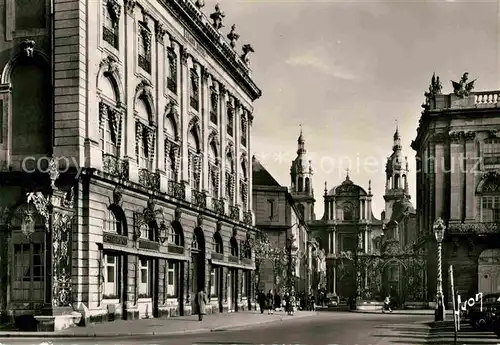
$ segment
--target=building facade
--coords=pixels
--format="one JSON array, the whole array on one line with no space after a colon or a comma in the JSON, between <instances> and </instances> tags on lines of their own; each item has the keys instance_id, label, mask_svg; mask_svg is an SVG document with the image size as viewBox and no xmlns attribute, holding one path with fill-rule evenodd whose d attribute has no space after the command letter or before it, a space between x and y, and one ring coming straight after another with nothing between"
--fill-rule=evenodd
<instances>
[{"instance_id":1,"label":"building facade","mask_svg":"<svg viewBox=\"0 0 500 345\"><path fill-rule=\"evenodd\" d=\"M249 55L253 50L249 44L242 44L242 53L237 52L239 35L232 29L222 33L224 15L218 5L209 16L205 15L201 2L112 0L51 2L47 1L30 2L2 1L4 35L1 39L3 69L0 88L0 144L2 235L0 308L6 320L24 314L34 314L40 329L64 328L74 322L103 321L111 317L131 319L167 315L189 315L192 311L194 293L203 288L210 296L209 311L241 310L250 304L253 263L250 241L255 232L252 208L251 137L253 102L262 94L251 78Z\"/></svg>"},{"instance_id":2,"label":"building facade","mask_svg":"<svg viewBox=\"0 0 500 345\"><path fill-rule=\"evenodd\" d=\"M295 201L288 188L280 185L258 160L254 156L252 165L253 183L253 207L255 214L255 226L267 236L274 251L270 255L270 257L263 260L259 269L260 278L259 289L264 291L275 290L282 294L287 288L289 270L293 271L294 288L296 292L310 293L313 276L313 265L315 245L310 240L309 228L304 220L299 203ZM320 267L316 265L317 270Z\"/></svg>"},{"instance_id":3,"label":"building facade","mask_svg":"<svg viewBox=\"0 0 500 345\"><path fill-rule=\"evenodd\" d=\"M499 147L497 133L500 128L499 91L474 92L474 82L469 82L467 72L459 82L453 82L454 93L442 94L442 86L438 78L433 76L426 98L416 137L411 146L416 151L417 163L417 209L418 245L425 251L427 259L427 297L429 301L435 301L437 285L437 257L436 240L433 234L433 224L437 218L441 217L447 226L443 242L442 262L443 278L443 289L447 303L451 303L448 275L446 273L449 265L453 265L455 273L454 285L462 296L473 296L480 291L484 294L500 291L500 250L498 244L498 211L499 181L498 177Z\"/></svg>"}]
</instances>

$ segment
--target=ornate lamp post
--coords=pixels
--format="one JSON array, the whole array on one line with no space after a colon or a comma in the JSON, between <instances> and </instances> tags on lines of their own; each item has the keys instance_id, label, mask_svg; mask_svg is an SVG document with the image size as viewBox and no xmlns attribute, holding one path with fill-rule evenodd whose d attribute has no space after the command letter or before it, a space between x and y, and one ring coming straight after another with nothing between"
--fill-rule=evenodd
<instances>
[{"instance_id":1,"label":"ornate lamp post","mask_svg":"<svg viewBox=\"0 0 500 345\"><path fill-rule=\"evenodd\" d=\"M166 242L167 241L169 236L169 231L168 233L169 228L166 226L165 221L161 221L158 231L158 238L159 240L162 244Z\"/></svg>"},{"instance_id":2,"label":"ornate lamp post","mask_svg":"<svg viewBox=\"0 0 500 345\"><path fill-rule=\"evenodd\" d=\"M433 223L433 229L434 233L437 243L437 252L438 256L437 267L437 287L436 300L435 321L443 321L445 317L444 297L443 293L442 280L442 243L446 227L443 220L439 218Z\"/></svg>"}]
</instances>

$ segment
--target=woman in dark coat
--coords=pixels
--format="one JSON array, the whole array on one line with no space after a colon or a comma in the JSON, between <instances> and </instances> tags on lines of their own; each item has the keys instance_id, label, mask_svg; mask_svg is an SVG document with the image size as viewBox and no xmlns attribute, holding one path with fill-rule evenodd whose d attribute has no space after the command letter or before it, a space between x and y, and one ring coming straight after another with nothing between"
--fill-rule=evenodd
<instances>
[{"instance_id":1,"label":"woman in dark coat","mask_svg":"<svg viewBox=\"0 0 500 345\"><path fill-rule=\"evenodd\" d=\"M274 308L274 297L272 291L273 290L269 290L269 291L266 297L267 303L268 314L273 314Z\"/></svg>"},{"instance_id":2,"label":"woman in dark coat","mask_svg":"<svg viewBox=\"0 0 500 345\"><path fill-rule=\"evenodd\" d=\"M263 313L266 306L266 296L263 291L259 291L258 298L258 303L260 308L261 314Z\"/></svg>"}]
</instances>

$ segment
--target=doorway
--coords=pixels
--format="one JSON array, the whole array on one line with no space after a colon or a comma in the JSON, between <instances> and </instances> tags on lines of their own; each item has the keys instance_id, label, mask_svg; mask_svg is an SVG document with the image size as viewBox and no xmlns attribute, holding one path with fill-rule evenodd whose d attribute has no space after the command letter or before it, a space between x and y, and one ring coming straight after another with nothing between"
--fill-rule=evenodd
<instances>
[{"instance_id":1,"label":"doorway","mask_svg":"<svg viewBox=\"0 0 500 345\"><path fill-rule=\"evenodd\" d=\"M484 294L495 293L500 292L500 249L488 249L483 251L480 255L478 259L478 292L482 292Z\"/></svg>"},{"instance_id":2,"label":"doorway","mask_svg":"<svg viewBox=\"0 0 500 345\"><path fill-rule=\"evenodd\" d=\"M198 291L205 288L205 242L203 232L201 228L197 228L194 230L193 239L191 245L191 260L192 268L191 272L192 282L191 287L192 295L195 296Z\"/></svg>"}]
</instances>

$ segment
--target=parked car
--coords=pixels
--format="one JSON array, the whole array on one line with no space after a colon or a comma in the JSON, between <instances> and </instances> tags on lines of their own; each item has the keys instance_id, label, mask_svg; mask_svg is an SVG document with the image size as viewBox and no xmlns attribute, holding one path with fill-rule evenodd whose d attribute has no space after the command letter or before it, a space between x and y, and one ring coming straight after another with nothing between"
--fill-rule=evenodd
<instances>
[{"instance_id":1,"label":"parked car","mask_svg":"<svg viewBox=\"0 0 500 345\"><path fill-rule=\"evenodd\" d=\"M493 321L496 321L497 317L497 313L500 313L500 293L496 293L494 294L490 294L483 296L482 311L481 310L481 305L479 302L475 304L469 310L465 316L469 319L472 327L477 330L481 330L490 328L493 324Z\"/></svg>"}]
</instances>

